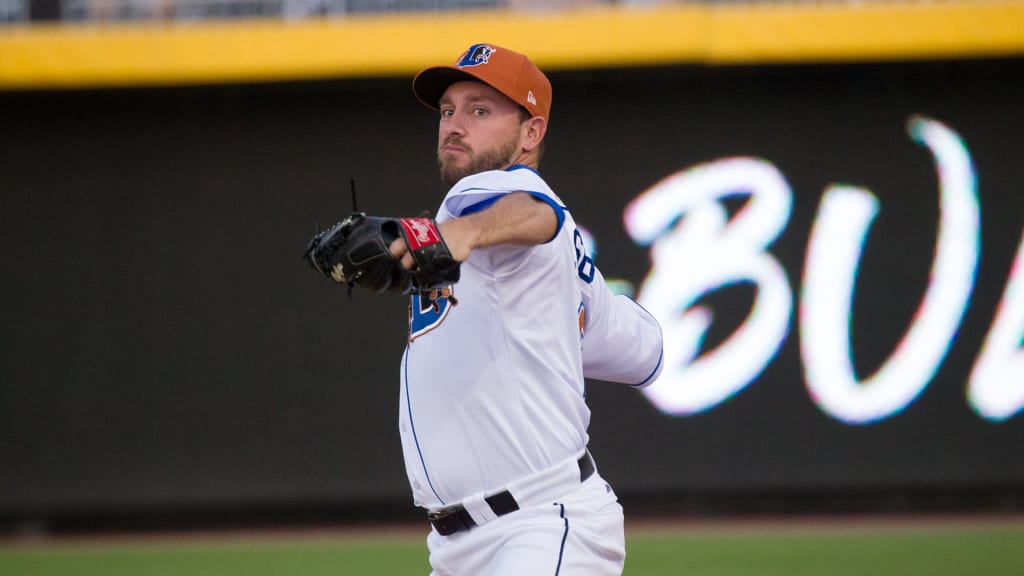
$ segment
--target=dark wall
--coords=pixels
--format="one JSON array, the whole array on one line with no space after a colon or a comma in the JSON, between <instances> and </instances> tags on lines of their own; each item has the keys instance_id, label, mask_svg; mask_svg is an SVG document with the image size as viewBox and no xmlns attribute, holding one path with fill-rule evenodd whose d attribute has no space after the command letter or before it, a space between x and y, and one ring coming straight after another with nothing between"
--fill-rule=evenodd
<instances>
[{"instance_id":1,"label":"dark wall","mask_svg":"<svg viewBox=\"0 0 1024 576\"><path fill-rule=\"evenodd\" d=\"M318 276L299 258L318 218L325 225L351 210L348 180L356 178L361 210L404 216L435 208L443 194L433 166L436 117L411 97L406 79L280 85L0 94L0 179L3 195L3 339L0 348L0 516L163 508L409 502L396 429L398 365L407 317L401 297L346 293ZM730 157L757 157L784 174L795 203L784 228L769 250L785 272L793 297L787 334L771 360L750 384L719 404L686 416L667 416L636 391L594 381L590 387L592 448L603 472L624 495L917 488L971 490L1024 487L1024 421L1018 413L1000 421L977 414L965 397L969 376L996 313L1024 227L1024 174L1018 145L1024 140L1024 61L1007 60L851 66L618 70L552 74L556 99L542 173L596 238L603 273L639 286L652 266L647 247L634 243L623 226L623 209L644 190L677 171ZM803 268L815 215L826 187L839 182L871 189L881 206L864 247L853 303L851 356L858 376L868 377L892 354L928 285L939 215L938 180L930 151L910 140L905 122L916 113L938 120L959 134L974 163L982 218L977 278L958 334L927 386L905 409L870 422L851 424L822 411L805 385L798 319ZM707 354L743 325L759 296L755 285L738 281L699 299L715 313L702 349ZM722 204L732 216L745 208L742 195Z\"/></svg>"}]
</instances>

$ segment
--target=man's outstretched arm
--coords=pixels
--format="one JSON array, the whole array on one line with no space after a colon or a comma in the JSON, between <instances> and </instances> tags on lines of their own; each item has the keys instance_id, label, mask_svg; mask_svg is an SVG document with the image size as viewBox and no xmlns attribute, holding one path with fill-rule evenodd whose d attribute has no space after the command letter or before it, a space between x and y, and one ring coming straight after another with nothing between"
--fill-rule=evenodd
<instances>
[{"instance_id":1,"label":"man's outstretched arm","mask_svg":"<svg viewBox=\"0 0 1024 576\"><path fill-rule=\"evenodd\" d=\"M529 246L543 243L552 239L558 228L558 218L551 206L524 192L514 192L505 195L485 210L438 224L438 228L453 257L460 262L465 261L474 249L501 244L509 244ZM402 238L397 238L390 246L391 253L401 259L403 266L408 269L415 268L415 263Z\"/></svg>"}]
</instances>

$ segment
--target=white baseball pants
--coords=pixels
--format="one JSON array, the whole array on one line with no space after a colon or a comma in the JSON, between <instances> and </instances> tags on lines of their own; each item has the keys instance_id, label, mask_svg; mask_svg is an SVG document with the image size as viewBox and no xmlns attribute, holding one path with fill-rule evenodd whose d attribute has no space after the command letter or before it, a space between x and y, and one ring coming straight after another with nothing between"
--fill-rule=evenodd
<instances>
[{"instance_id":1,"label":"white baseball pants","mask_svg":"<svg viewBox=\"0 0 1024 576\"><path fill-rule=\"evenodd\" d=\"M470 530L443 536L432 530L427 539L433 576L616 576L622 573L625 556L623 511L613 490L597 472L559 501L525 507Z\"/></svg>"}]
</instances>

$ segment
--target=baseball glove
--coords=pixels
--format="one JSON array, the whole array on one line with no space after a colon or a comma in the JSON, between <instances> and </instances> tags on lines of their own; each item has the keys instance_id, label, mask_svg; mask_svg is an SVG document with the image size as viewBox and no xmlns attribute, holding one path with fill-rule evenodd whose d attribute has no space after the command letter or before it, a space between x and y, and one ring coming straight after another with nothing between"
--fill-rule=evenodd
<instances>
[{"instance_id":1,"label":"baseball glove","mask_svg":"<svg viewBox=\"0 0 1024 576\"><path fill-rule=\"evenodd\" d=\"M437 289L458 281L460 274L460 262L454 259L438 230L435 221L429 218L393 218L368 216L361 212L354 212L344 220L314 236L309 242L304 257L315 269L334 281L348 285L349 289L357 285L374 292L390 291L404 294ZM416 263L415 270L406 270L390 252L389 246L398 236L403 238Z\"/></svg>"}]
</instances>

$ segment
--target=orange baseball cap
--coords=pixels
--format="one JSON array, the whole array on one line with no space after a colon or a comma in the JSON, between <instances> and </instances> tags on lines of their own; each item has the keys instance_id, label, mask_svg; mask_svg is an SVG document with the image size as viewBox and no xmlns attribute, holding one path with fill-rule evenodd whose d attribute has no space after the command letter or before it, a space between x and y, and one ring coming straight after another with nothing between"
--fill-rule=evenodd
<instances>
[{"instance_id":1,"label":"orange baseball cap","mask_svg":"<svg viewBox=\"0 0 1024 576\"><path fill-rule=\"evenodd\" d=\"M473 80L482 82L497 90L525 109L532 115L549 119L552 91L549 80L525 55L491 44L480 43L470 46L457 60L454 66L429 67L419 72L413 80L413 91L417 98L434 110L439 109L439 100L450 85L460 81Z\"/></svg>"}]
</instances>

